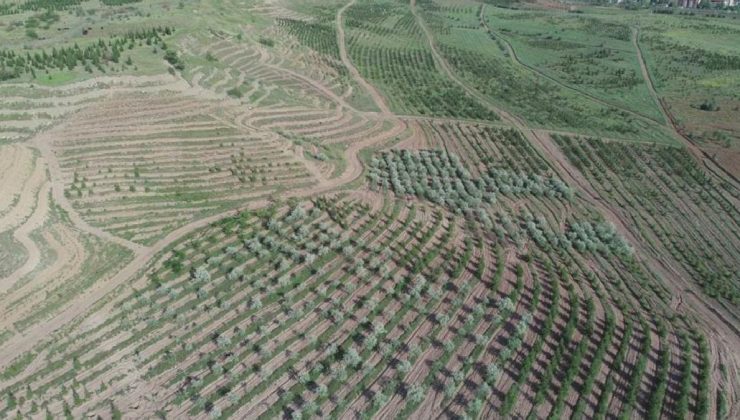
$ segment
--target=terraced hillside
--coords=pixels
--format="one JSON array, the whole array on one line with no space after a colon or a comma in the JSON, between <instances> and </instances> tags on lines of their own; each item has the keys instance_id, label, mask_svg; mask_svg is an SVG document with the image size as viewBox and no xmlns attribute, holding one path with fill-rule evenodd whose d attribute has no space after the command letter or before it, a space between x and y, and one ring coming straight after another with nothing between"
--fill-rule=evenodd
<instances>
[{"instance_id":1,"label":"terraced hillside","mask_svg":"<svg viewBox=\"0 0 740 420\"><path fill-rule=\"evenodd\" d=\"M241 203L263 197L288 185L296 186L309 185L313 182L309 173L286 149L286 143L274 135L219 118L214 104L180 95L159 94L156 98L148 95L115 96L75 115L63 124L49 131L50 145L56 153L67 196L80 214L93 225L105 227L109 232L135 242L149 244L167 232L197 216L236 207Z\"/></svg>"},{"instance_id":2,"label":"terraced hillside","mask_svg":"<svg viewBox=\"0 0 740 420\"><path fill-rule=\"evenodd\" d=\"M51 183L47 176L48 162L32 149L16 144L0 145L0 157L3 170L0 185L3 199L0 203L0 239L2 246L0 253L0 294L2 301L3 320L0 324L0 344L13 347L14 340L40 321L61 312L75 299L96 288L98 283L112 276L131 258L131 251L120 245L96 236L83 228L79 228L51 198Z\"/></svg>"},{"instance_id":3,"label":"terraced hillside","mask_svg":"<svg viewBox=\"0 0 740 420\"><path fill-rule=\"evenodd\" d=\"M606 5L462 0L181 0L18 0L0 5L0 418L235 418L570 418L727 419L740 417L740 325L738 277L740 264L740 184L733 174L736 45L731 44L739 22L732 10L690 13L635 4ZM689 99L681 99L681 80L694 89Z\"/></svg>"}]
</instances>

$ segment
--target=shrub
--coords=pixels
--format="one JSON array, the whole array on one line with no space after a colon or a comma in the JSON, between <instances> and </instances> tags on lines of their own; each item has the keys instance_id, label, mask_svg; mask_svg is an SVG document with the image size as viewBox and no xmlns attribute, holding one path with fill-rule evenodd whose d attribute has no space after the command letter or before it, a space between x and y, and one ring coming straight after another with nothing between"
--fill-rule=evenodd
<instances>
[{"instance_id":1,"label":"shrub","mask_svg":"<svg viewBox=\"0 0 740 420\"><path fill-rule=\"evenodd\" d=\"M242 98L243 96L243 92L242 94L241 90L236 87L229 89L226 92L227 95L236 98Z\"/></svg>"}]
</instances>

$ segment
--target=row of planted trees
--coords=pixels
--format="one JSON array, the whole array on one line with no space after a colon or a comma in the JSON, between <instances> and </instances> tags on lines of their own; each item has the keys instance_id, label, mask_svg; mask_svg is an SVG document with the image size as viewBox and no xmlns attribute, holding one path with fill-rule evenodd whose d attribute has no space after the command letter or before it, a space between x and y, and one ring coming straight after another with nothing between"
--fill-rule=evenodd
<instances>
[{"instance_id":1,"label":"row of planted trees","mask_svg":"<svg viewBox=\"0 0 740 420\"><path fill-rule=\"evenodd\" d=\"M740 300L740 289L731 279L737 277L738 271L730 262L740 256L740 215L732 204L732 191L708 177L684 149L667 146L645 146L601 141L597 139L587 140L556 135L552 136L572 163L586 175L595 187L599 188L610 201L634 209L634 214L640 222L637 226L647 234L653 235L677 261L681 263L708 295L714 297L722 297L732 301ZM681 225L680 230L676 227L679 220Z\"/></svg>"},{"instance_id":2,"label":"row of planted trees","mask_svg":"<svg viewBox=\"0 0 740 420\"><path fill-rule=\"evenodd\" d=\"M125 334L114 350L103 350L90 359L84 352L65 355L82 361L80 367L102 376L106 357L127 348L142 356L135 361L148 380L160 380L175 391L175 409L184 415L234 416L244 407L254 407L279 383L286 383L285 390L263 415L319 416L345 414L357 399L369 398L365 410L369 415L385 413L400 399L399 417L413 414L434 390L443 390L447 406L467 392L466 382L489 347L496 347L495 358L485 366L485 380L477 384L465 412L472 417L481 415L501 375L514 364L517 368L497 414L507 417L521 397L520 392L547 343L556 342L554 354L544 366L545 374L535 388L535 400L547 396L556 375L562 383L554 394L553 414L563 414L567 393L575 387L579 370L589 351L588 340L576 336L591 337L596 327L594 301L579 296L568 280L569 321L562 329L557 323L563 274L556 275L545 260L550 296L544 322L535 321L533 315L543 299L536 260L526 259L530 267L515 266L516 284L505 296L499 292L507 259L497 250L495 271L486 267L487 246L481 238L468 235L457 243L456 225L439 210L418 219L416 207L405 207L401 200L385 202L382 211L369 213L368 208L329 198L316 200L313 210L299 204L282 211L231 218L172 252L148 288L139 291L119 308L121 313L101 336L106 340ZM646 366L637 359L626 386L611 372L605 383L608 389L625 388L626 404L635 404ZM582 389L592 388L611 339L614 321L607 312L604 330ZM60 396L69 411L86 400L90 383L74 384L77 401L66 392ZM629 348L631 332L625 334L613 366L620 366ZM649 355L649 327L644 323L639 342L644 353ZM503 325L512 326L504 340L494 340ZM424 339L413 340L414 333L425 324ZM430 366L420 380L413 374L423 366ZM599 401L598 410L608 411L609 400ZM521 296L531 290L531 299L521 306ZM525 285L525 271L529 271L534 283ZM537 333L531 346L525 336ZM700 388L708 382L701 370ZM623 411L627 416L634 410L629 405ZM75 376L62 375L67 384ZM461 363L457 354L471 359ZM162 344L163 336L173 340ZM33 391L45 392L43 385Z\"/></svg>"},{"instance_id":3,"label":"row of planted trees","mask_svg":"<svg viewBox=\"0 0 740 420\"><path fill-rule=\"evenodd\" d=\"M384 89L392 105L400 111L405 112L486 120L498 120L498 116L489 110L465 93L463 89L440 73L436 67L432 53L426 43L422 42L423 34L409 10L404 6L393 5L389 3L382 5L355 5L348 10L346 24L349 29L348 50L352 60L361 72L364 77L376 83ZM400 40L392 46L385 41L390 38ZM397 19L391 24L386 19Z\"/></svg>"}]
</instances>

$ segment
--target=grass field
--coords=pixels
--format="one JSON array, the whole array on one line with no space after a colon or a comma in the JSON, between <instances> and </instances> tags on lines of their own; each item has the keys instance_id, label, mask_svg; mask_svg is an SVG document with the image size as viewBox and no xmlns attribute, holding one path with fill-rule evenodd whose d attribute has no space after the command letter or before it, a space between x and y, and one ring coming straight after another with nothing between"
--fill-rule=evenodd
<instances>
[{"instance_id":1,"label":"grass field","mask_svg":"<svg viewBox=\"0 0 740 420\"><path fill-rule=\"evenodd\" d=\"M626 24L614 22L585 14L562 13L555 16L551 13L506 11L501 9L488 8L483 12L487 23L496 36L509 41L522 62L571 87L583 90L608 102L644 115L659 122L664 122L657 105L649 94L641 74L636 52L631 42L631 28Z\"/></svg>"},{"instance_id":2,"label":"grass field","mask_svg":"<svg viewBox=\"0 0 740 420\"><path fill-rule=\"evenodd\" d=\"M631 51L629 28L617 26L609 33L599 32L601 39L592 36L596 23L584 23L566 16L559 20L550 13L534 12L513 12L503 9L473 5L463 8L424 8L423 3L421 9L431 28L444 56L460 75L479 91L501 106L519 114L536 126L554 129L568 129L630 139L648 139L667 143L671 141L665 129L661 127L662 119L644 84L635 51Z\"/></svg>"}]
</instances>

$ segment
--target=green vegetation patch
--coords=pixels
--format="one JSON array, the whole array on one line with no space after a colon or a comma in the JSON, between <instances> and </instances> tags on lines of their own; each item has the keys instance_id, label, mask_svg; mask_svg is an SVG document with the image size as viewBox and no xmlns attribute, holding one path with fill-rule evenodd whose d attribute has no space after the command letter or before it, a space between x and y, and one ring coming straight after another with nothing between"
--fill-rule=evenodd
<instances>
[{"instance_id":1,"label":"green vegetation patch","mask_svg":"<svg viewBox=\"0 0 740 420\"><path fill-rule=\"evenodd\" d=\"M592 18L553 17L541 12L517 12L494 8L466 9L467 19L458 12L429 7L425 4L420 12L431 28L443 56L462 77L467 85L482 93L493 102L517 114L536 126L606 135L614 137L671 142L668 131L661 127L662 117L643 80L636 52L632 46L629 27L620 24L607 22L603 31L597 30L599 23ZM470 25L470 17L481 14L478 25Z\"/></svg>"},{"instance_id":2,"label":"green vegetation patch","mask_svg":"<svg viewBox=\"0 0 740 420\"><path fill-rule=\"evenodd\" d=\"M0 232L0 261L3 261L0 265L0 277L5 277L11 274L15 270L22 265L27 258L27 252L25 248L13 238L13 231L6 231L4 232Z\"/></svg>"},{"instance_id":3,"label":"green vegetation patch","mask_svg":"<svg viewBox=\"0 0 740 420\"><path fill-rule=\"evenodd\" d=\"M648 241L660 243L684 268L709 296L725 298L736 305L740 301L740 286L735 280L740 275L736 262L740 256L740 214L727 196L736 192L710 178L685 149L674 147L657 147L600 141L596 139L576 139L566 136L554 135L555 140L575 167L585 174L594 187L603 192L604 197L617 206L628 208L635 217L635 223Z\"/></svg>"},{"instance_id":4,"label":"green vegetation patch","mask_svg":"<svg viewBox=\"0 0 740 420\"><path fill-rule=\"evenodd\" d=\"M458 85L444 76L436 66L429 46L408 7L391 3L353 5L347 12L346 21L349 37L348 50L352 60L364 77L381 89L389 99L391 107L398 112L427 115L490 120L497 120L498 116L483 106L470 96Z\"/></svg>"},{"instance_id":5,"label":"green vegetation patch","mask_svg":"<svg viewBox=\"0 0 740 420\"><path fill-rule=\"evenodd\" d=\"M0 374L0 379L5 381L9 380L13 378L22 372L35 358L36 354L29 352L25 353L16 359L11 362Z\"/></svg>"},{"instance_id":6,"label":"green vegetation patch","mask_svg":"<svg viewBox=\"0 0 740 420\"><path fill-rule=\"evenodd\" d=\"M425 150L417 152L393 150L382 154L380 158L372 158L368 175L373 185L393 190L397 195L409 195L427 199L435 203L448 206L458 211L463 211L477 208L484 203L495 203L499 194L512 197L529 195L563 199L569 199L573 194L572 190L557 178L537 175L529 175L491 167L477 179L472 177L462 164L458 156L439 150Z\"/></svg>"},{"instance_id":7,"label":"green vegetation patch","mask_svg":"<svg viewBox=\"0 0 740 420\"><path fill-rule=\"evenodd\" d=\"M133 31L121 36L113 37L107 40L100 39L96 42L81 47L76 43L72 46L58 48L54 47L49 51L43 49L32 52L28 51L24 54L11 50L0 50L0 81L15 79L27 74L36 77L38 71L56 71L60 72L73 70L78 67L84 67L86 71L92 72L94 67L101 72L105 72L105 67L125 61L128 66L133 64L130 57L124 59L127 50L131 50L144 42L149 46L164 46L162 37L173 34L173 29L168 27L159 27L150 29ZM51 85L62 83L66 77L62 74L58 74L53 78L50 73L48 79ZM168 51L164 58L178 66L177 55L173 52ZM62 82L53 81L60 78ZM169 56L174 53L174 58Z\"/></svg>"},{"instance_id":8,"label":"green vegetation patch","mask_svg":"<svg viewBox=\"0 0 740 420\"><path fill-rule=\"evenodd\" d=\"M334 22L322 23L306 22L294 19L281 18L276 20L278 26L283 28L291 35L295 37L304 45L318 52L325 54L339 60L339 48L337 42L337 36Z\"/></svg>"}]
</instances>

